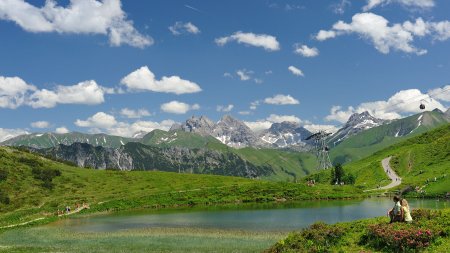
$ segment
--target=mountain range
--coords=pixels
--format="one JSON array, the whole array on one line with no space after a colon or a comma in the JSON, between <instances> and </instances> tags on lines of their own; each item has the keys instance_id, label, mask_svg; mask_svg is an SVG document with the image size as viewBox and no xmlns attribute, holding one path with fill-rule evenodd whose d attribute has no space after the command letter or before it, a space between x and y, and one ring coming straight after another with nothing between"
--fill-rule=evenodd
<instances>
[{"instance_id":1,"label":"mountain range","mask_svg":"<svg viewBox=\"0 0 450 253\"><path fill-rule=\"evenodd\" d=\"M294 180L316 170L317 163L312 153L306 152L310 150L313 143L307 139L312 133L297 123L291 122L273 123L269 129L256 133L241 121L226 115L216 123L204 116L190 118L181 124L174 124L169 131L155 130L149 133L139 133L139 138L127 138L102 134L86 134L74 132L65 134L39 133L18 136L1 143L4 145L29 147L33 151L43 154L54 159L69 161L81 167L90 167L100 169L137 170L155 170L230 175L254 178L270 178L278 180ZM363 158L394 143L450 122L450 112L433 111L425 112L397 120L387 121L375 118L367 112L352 115L344 126L327 139L333 163L345 163Z\"/></svg>"}]
</instances>

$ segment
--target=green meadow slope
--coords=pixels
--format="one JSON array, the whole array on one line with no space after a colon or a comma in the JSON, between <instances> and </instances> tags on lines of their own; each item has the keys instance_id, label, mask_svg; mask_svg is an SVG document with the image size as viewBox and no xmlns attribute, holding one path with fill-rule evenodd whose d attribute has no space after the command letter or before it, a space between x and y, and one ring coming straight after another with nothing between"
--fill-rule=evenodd
<instances>
[{"instance_id":1,"label":"green meadow slope","mask_svg":"<svg viewBox=\"0 0 450 253\"><path fill-rule=\"evenodd\" d=\"M405 140L444 125L448 124L449 120L447 116L440 111L429 111L396 120L390 123L369 129L348 138L341 143L331 149L330 153L330 157L334 164L339 163L346 163L359 160L369 156L378 151Z\"/></svg>"},{"instance_id":2,"label":"green meadow slope","mask_svg":"<svg viewBox=\"0 0 450 253\"><path fill-rule=\"evenodd\" d=\"M77 203L87 202L90 206L89 212L143 208L154 208L212 204L220 204L248 202L269 202L283 200L293 200L327 198L359 197L364 193L353 186L339 187L333 187L329 185L318 185L314 188L301 184L244 179L245 178L219 176L148 171L123 171L97 170L74 167L69 165L53 161L34 154L7 147L0 147L0 227L7 225L25 222L42 217L55 217L54 214L58 209L62 210L67 205L73 206Z\"/></svg>"},{"instance_id":3,"label":"green meadow slope","mask_svg":"<svg viewBox=\"0 0 450 253\"><path fill-rule=\"evenodd\" d=\"M349 163L344 165L344 169L347 173L351 173L356 176L356 186L362 189L370 189L375 188L379 185L386 185L390 182L385 174L381 164L382 159L392 156L391 166L402 179L402 184L398 187L402 189L407 186L417 187L423 190L422 194L429 196L442 196L450 191L450 124L446 125L393 145L375 153L371 156L355 162ZM330 181L330 171L323 171L306 178L315 178L316 180L324 183ZM436 176L436 182L433 180Z\"/></svg>"}]
</instances>

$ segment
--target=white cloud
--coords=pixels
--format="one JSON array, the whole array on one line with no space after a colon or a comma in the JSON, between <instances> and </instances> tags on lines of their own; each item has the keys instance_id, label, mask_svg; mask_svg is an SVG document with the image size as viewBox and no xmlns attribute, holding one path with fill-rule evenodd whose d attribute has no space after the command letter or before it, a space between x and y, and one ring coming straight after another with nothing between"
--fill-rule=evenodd
<instances>
[{"instance_id":1,"label":"white cloud","mask_svg":"<svg viewBox=\"0 0 450 253\"><path fill-rule=\"evenodd\" d=\"M122 9L120 0L105 0L101 1L95 0L71 0L67 7L60 6L53 0L47 0L44 6L39 8L22 0L3 0L0 4L0 19L9 20L14 22L26 31L35 33L48 32L52 32L72 34L100 34L109 36L109 41L112 46L119 46L123 44L127 44L131 46L142 48L153 44L153 39L148 36L140 34L133 26L133 22L126 19L126 14Z\"/></svg>"},{"instance_id":2,"label":"white cloud","mask_svg":"<svg viewBox=\"0 0 450 253\"><path fill-rule=\"evenodd\" d=\"M405 7L412 8L424 9L428 9L433 7L436 5L435 4L434 0L367 0L367 5L363 6L363 11L368 11L380 5L385 5L393 3L397 3Z\"/></svg>"},{"instance_id":3,"label":"white cloud","mask_svg":"<svg viewBox=\"0 0 450 253\"><path fill-rule=\"evenodd\" d=\"M265 119L258 120L253 122L249 121L245 121L244 123L250 128L254 131L256 132L264 130L270 128L273 123L280 123L285 121L294 122L301 124L310 123L309 121L304 121L297 117L293 115L280 115L272 114Z\"/></svg>"},{"instance_id":4,"label":"white cloud","mask_svg":"<svg viewBox=\"0 0 450 253\"><path fill-rule=\"evenodd\" d=\"M331 6L333 10L334 13L339 14L341 15L345 13L346 8L351 6L351 2L348 0L340 0L338 3L334 4Z\"/></svg>"},{"instance_id":5,"label":"white cloud","mask_svg":"<svg viewBox=\"0 0 450 253\"><path fill-rule=\"evenodd\" d=\"M156 129L159 129L167 131L171 128L170 127L176 122L172 120L164 120L160 122L146 121L137 121L131 124L127 123L120 122L115 126L105 130L109 134L118 136L131 137L135 135L136 133L141 132L150 132Z\"/></svg>"},{"instance_id":6,"label":"white cloud","mask_svg":"<svg viewBox=\"0 0 450 253\"><path fill-rule=\"evenodd\" d=\"M253 79L255 83L259 84L263 83L263 80L258 78L255 78Z\"/></svg>"},{"instance_id":7,"label":"white cloud","mask_svg":"<svg viewBox=\"0 0 450 253\"><path fill-rule=\"evenodd\" d=\"M256 110L259 105L260 105L260 101L256 100L258 101L254 101L250 103L250 109L252 110Z\"/></svg>"},{"instance_id":8,"label":"white cloud","mask_svg":"<svg viewBox=\"0 0 450 253\"><path fill-rule=\"evenodd\" d=\"M293 115L281 115L271 114L270 116L265 119L267 120L274 123L280 123L285 121L298 123L302 123L302 120L299 118Z\"/></svg>"},{"instance_id":9,"label":"white cloud","mask_svg":"<svg viewBox=\"0 0 450 253\"><path fill-rule=\"evenodd\" d=\"M146 65L140 68L129 74L121 80L121 84L126 86L129 90L140 91L149 90L149 91L169 93L174 93L178 95L188 93L194 93L199 92L202 90L196 83L186 80L184 80L177 76L171 76L169 77L163 76L161 80L156 80L154 75Z\"/></svg>"},{"instance_id":10,"label":"white cloud","mask_svg":"<svg viewBox=\"0 0 450 253\"><path fill-rule=\"evenodd\" d=\"M94 105L103 103L104 99L105 89L97 84L94 80L87 81L81 82L75 85L69 86L58 85L54 91L45 89L39 90L35 92L30 97L29 105L30 105L34 108L50 108L54 107L58 104L77 104Z\"/></svg>"},{"instance_id":11,"label":"white cloud","mask_svg":"<svg viewBox=\"0 0 450 253\"><path fill-rule=\"evenodd\" d=\"M425 22L422 18L418 18L413 22L407 21L402 24L400 23L389 25L389 21L382 16L371 13L358 13L353 16L351 24L343 21L339 21L333 25L332 29L328 31L322 30L316 35L316 39L321 41L333 38L342 35L355 33L367 40L371 41L377 50L384 54L388 54L391 49L408 53L414 53L418 55L426 54L428 50L417 48L413 45L414 39L418 37L432 36L436 40L444 41L450 38L450 21L432 22Z\"/></svg>"},{"instance_id":12,"label":"white cloud","mask_svg":"<svg viewBox=\"0 0 450 253\"><path fill-rule=\"evenodd\" d=\"M181 22L177 22L173 25L168 27L170 28L169 29L173 35L180 35L184 33L197 34L201 33L200 32L199 28L190 22L186 23Z\"/></svg>"},{"instance_id":13,"label":"white cloud","mask_svg":"<svg viewBox=\"0 0 450 253\"><path fill-rule=\"evenodd\" d=\"M14 109L22 105L26 102L28 94L32 91L36 90L35 86L27 84L25 81L18 77L6 77L0 76L0 108L7 108Z\"/></svg>"},{"instance_id":14,"label":"white cloud","mask_svg":"<svg viewBox=\"0 0 450 253\"><path fill-rule=\"evenodd\" d=\"M249 71L245 69L240 69L242 70L238 70L237 69L236 74L239 76L240 80L245 81L250 80L251 76L254 72L253 71Z\"/></svg>"},{"instance_id":15,"label":"white cloud","mask_svg":"<svg viewBox=\"0 0 450 253\"><path fill-rule=\"evenodd\" d=\"M305 57L315 57L319 55L319 51L317 48L313 47L311 48L306 45L296 44L294 44L294 53L301 55Z\"/></svg>"},{"instance_id":16,"label":"white cloud","mask_svg":"<svg viewBox=\"0 0 450 253\"><path fill-rule=\"evenodd\" d=\"M8 129L0 128L0 143L7 140L15 137L21 135L28 134L30 133L26 131L21 129Z\"/></svg>"},{"instance_id":17,"label":"white cloud","mask_svg":"<svg viewBox=\"0 0 450 253\"><path fill-rule=\"evenodd\" d=\"M239 111L238 114L243 115L249 115L253 113L250 111Z\"/></svg>"},{"instance_id":18,"label":"white cloud","mask_svg":"<svg viewBox=\"0 0 450 253\"><path fill-rule=\"evenodd\" d=\"M235 41L240 44L241 43L257 47L263 47L267 51L275 51L280 50L280 46L278 41L277 41L276 37L270 35L264 34L245 33L238 31L231 35L215 39L215 43L220 46L224 46L226 44L230 42Z\"/></svg>"},{"instance_id":19,"label":"white cloud","mask_svg":"<svg viewBox=\"0 0 450 253\"><path fill-rule=\"evenodd\" d=\"M304 76L304 72L303 74L302 70L299 69L294 66L289 66L288 69L291 73L297 76Z\"/></svg>"},{"instance_id":20,"label":"white cloud","mask_svg":"<svg viewBox=\"0 0 450 253\"><path fill-rule=\"evenodd\" d=\"M231 74L232 73L226 72L222 75L225 77L233 78L233 75Z\"/></svg>"},{"instance_id":21,"label":"white cloud","mask_svg":"<svg viewBox=\"0 0 450 253\"><path fill-rule=\"evenodd\" d=\"M55 132L58 134L65 134L71 132L65 127L59 127L57 128L56 128Z\"/></svg>"},{"instance_id":22,"label":"white cloud","mask_svg":"<svg viewBox=\"0 0 450 253\"><path fill-rule=\"evenodd\" d=\"M334 133L338 131L340 129L334 125L327 125L309 124L305 124L303 127L309 131L313 133L315 133L321 131L325 131L329 133Z\"/></svg>"},{"instance_id":23,"label":"white cloud","mask_svg":"<svg viewBox=\"0 0 450 253\"><path fill-rule=\"evenodd\" d=\"M129 118L140 118L148 116L149 116L152 114L145 109L131 110L133 109L123 108L120 112L121 115L126 117Z\"/></svg>"},{"instance_id":24,"label":"white cloud","mask_svg":"<svg viewBox=\"0 0 450 253\"><path fill-rule=\"evenodd\" d=\"M98 112L86 120L83 120L77 119L74 124L80 127L101 128L110 128L114 126L118 123L115 118L115 117L106 113L102 112Z\"/></svg>"},{"instance_id":25,"label":"white cloud","mask_svg":"<svg viewBox=\"0 0 450 253\"><path fill-rule=\"evenodd\" d=\"M299 101L291 96L290 95L286 95L278 94L273 97L269 97L264 99L264 103L268 104L279 105L292 105L299 104Z\"/></svg>"},{"instance_id":26,"label":"white cloud","mask_svg":"<svg viewBox=\"0 0 450 253\"><path fill-rule=\"evenodd\" d=\"M167 113L180 114L184 114L191 110L196 110L200 109L200 106L198 104L190 105L189 104L177 101L170 101L172 102L165 103L160 106L161 110Z\"/></svg>"},{"instance_id":27,"label":"white cloud","mask_svg":"<svg viewBox=\"0 0 450 253\"><path fill-rule=\"evenodd\" d=\"M270 128L272 124L273 123L268 121L262 120L261 121L257 121L253 122L245 121L244 122L252 131L257 132Z\"/></svg>"},{"instance_id":28,"label":"white cloud","mask_svg":"<svg viewBox=\"0 0 450 253\"><path fill-rule=\"evenodd\" d=\"M31 125L33 128L48 128L50 125L50 123L46 121L35 121L37 122L32 122Z\"/></svg>"},{"instance_id":29,"label":"white cloud","mask_svg":"<svg viewBox=\"0 0 450 253\"><path fill-rule=\"evenodd\" d=\"M428 94L423 94L419 89L411 89L407 90L403 90L398 92L392 96L386 101L378 101L362 103L355 108L351 106L344 110L341 106L333 106L330 111L329 115L325 117L325 121L338 121L344 124L353 113L360 113L367 111L376 118L387 119L389 120L401 118L403 116L421 112L419 106L422 100L426 104L427 110L432 110L436 108L445 111L445 107L439 102Z\"/></svg>"},{"instance_id":30,"label":"white cloud","mask_svg":"<svg viewBox=\"0 0 450 253\"><path fill-rule=\"evenodd\" d=\"M127 137L131 137L138 132L142 131L147 132L153 131L154 129L169 130L171 126L175 123L173 120L164 120L160 122L144 121L139 120L133 123L121 122L117 121L114 117L103 112L99 112L84 121L78 119L75 123L77 126L90 128L89 131L96 133L100 132L104 132L108 134Z\"/></svg>"},{"instance_id":31,"label":"white cloud","mask_svg":"<svg viewBox=\"0 0 450 253\"><path fill-rule=\"evenodd\" d=\"M430 90L427 94L431 97L437 100L439 100L445 102L450 102L450 85L446 85L446 86Z\"/></svg>"},{"instance_id":32,"label":"white cloud","mask_svg":"<svg viewBox=\"0 0 450 253\"><path fill-rule=\"evenodd\" d=\"M230 112L234 107L234 105L232 104L230 104L226 106L220 105L217 106L216 111L221 112Z\"/></svg>"}]
</instances>

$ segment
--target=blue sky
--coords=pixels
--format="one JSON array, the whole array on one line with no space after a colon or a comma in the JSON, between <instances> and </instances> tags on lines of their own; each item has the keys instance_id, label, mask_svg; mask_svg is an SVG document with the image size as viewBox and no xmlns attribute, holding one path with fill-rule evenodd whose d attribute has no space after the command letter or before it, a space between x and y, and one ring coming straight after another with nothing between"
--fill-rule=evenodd
<instances>
[{"instance_id":1,"label":"blue sky","mask_svg":"<svg viewBox=\"0 0 450 253\"><path fill-rule=\"evenodd\" d=\"M261 129L283 120L294 120L314 130L322 127L331 130L345 122L352 113L368 110L377 117L392 119L419 112L418 106L422 98L429 109L438 108L445 111L450 101L450 13L450 2L433 0L301 1L134 1L104 0L40 1L0 0L0 115L2 119L0 137L24 132L65 131L100 132L129 136L138 130L149 131L154 128L167 129L174 122L180 122L193 115L205 115L215 120L227 113L245 121L254 129Z\"/></svg>"}]
</instances>

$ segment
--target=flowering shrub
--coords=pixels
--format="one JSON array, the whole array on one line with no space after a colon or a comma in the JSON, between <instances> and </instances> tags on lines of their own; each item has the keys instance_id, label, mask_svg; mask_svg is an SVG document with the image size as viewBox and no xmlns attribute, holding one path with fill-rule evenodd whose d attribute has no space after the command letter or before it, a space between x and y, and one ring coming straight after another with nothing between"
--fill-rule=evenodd
<instances>
[{"instance_id":1,"label":"flowering shrub","mask_svg":"<svg viewBox=\"0 0 450 253\"><path fill-rule=\"evenodd\" d=\"M315 223L308 228L300 232L296 232L292 233L285 239L280 241L273 246L265 252L278 252L285 252L290 250L297 252L332 252L333 247L338 243L340 238L345 234L345 230L341 227L330 225L323 223Z\"/></svg>"},{"instance_id":2,"label":"flowering shrub","mask_svg":"<svg viewBox=\"0 0 450 253\"><path fill-rule=\"evenodd\" d=\"M407 224L376 224L374 225L369 225L366 237L367 242L376 248L383 249L395 252L403 252L418 251L430 245L437 235L434 232L428 229L413 227Z\"/></svg>"}]
</instances>

